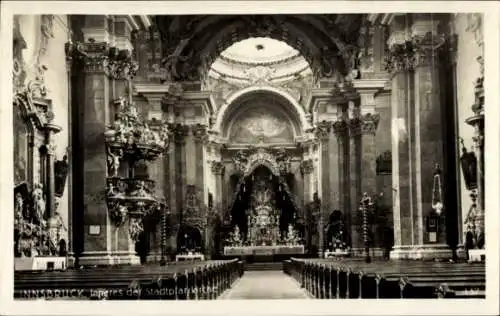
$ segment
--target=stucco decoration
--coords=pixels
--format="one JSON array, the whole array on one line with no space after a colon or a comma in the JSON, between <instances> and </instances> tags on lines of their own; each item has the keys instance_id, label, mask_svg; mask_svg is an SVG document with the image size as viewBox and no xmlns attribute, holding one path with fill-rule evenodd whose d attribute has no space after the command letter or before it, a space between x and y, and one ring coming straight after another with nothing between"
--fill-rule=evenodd
<instances>
[{"instance_id":1,"label":"stucco decoration","mask_svg":"<svg viewBox=\"0 0 500 316\"><path fill-rule=\"evenodd\" d=\"M286 119L278 114L271 112L263 106L261 108L248 110L242 113L236 118L230 131L229 138L231 142L242 143L249 143L253 144L258 143L288 143L293 141L293 132Z\"/></svg>"},{"instance_id":2,"label":"stucco decoration","mask_svg":"<svg viewBox=\"0 0 500 316\"><path fill-rule=\"evenodd\" d=\"M245 70L245 74L251 84L257 84L264 83L264 84L268 83L271 77L276 70L270 67L266 66L260 66L260 65Z\"/></svg>"}]
</instances>

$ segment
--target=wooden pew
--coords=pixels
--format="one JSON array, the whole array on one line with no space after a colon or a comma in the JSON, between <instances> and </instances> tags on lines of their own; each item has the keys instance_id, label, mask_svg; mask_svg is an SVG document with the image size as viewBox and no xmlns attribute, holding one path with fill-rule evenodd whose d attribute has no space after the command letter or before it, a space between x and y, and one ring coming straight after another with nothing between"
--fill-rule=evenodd
<instances>
[{"instance_id":1,"label":"wooden pew","mask_svg":"<svg viewBox=\"0 0 500 316\"><path fill-rule=\"evenodd\" d=\"M377 262L366 264L361 260L331 261L319 259L298 259L292 258L288 264L294 272L302 271L301 275L295 278L302 281L308 291L316 297L361 298L412 298L451 297L484 297L485 272L484 265L458 264L427 262L385 262ZM303 269L298 268L301 264Z\"/></svg>"},{"instance_id":2,"label":"wooden pew","mask_svg":"<svg viewBox=\"0 0 500 316\"><path fill-rule=\"evenodd\" d=\"M30 290L56 290L81 289L84 297L91 297L92 291L96 293L99 288L107 290L111 295L100 297L93 299L199 299L214 298L230 285L238 277L243 274L243 264L234 260L229 261L200 262L192 263L178 263L166 266L125 266L105 268L99 267L94 269L70 270L63 272L29 273L15 273L15 298L29 298ZM135 295L124 295L124 293L138 293ZM160 293L161 288L165 291Z\"/></svg>"}]
</instances>

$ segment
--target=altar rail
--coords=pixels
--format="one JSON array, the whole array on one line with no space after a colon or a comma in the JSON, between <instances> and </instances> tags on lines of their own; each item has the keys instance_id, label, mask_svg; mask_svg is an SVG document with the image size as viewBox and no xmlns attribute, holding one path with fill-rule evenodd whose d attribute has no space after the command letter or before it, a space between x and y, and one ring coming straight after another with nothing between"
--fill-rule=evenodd
<instances>
[{"instance_id":1,"label":"altar rail","mask_svg":"<svg viewBox=\"0 0 500 316\"><path fill-rule=\"evenodd\" d=\"M234 281L243 275L244 271L243 262L236 260L220 260L216 261L194 262L180 262L170 263L166 266L155 265L135 266L121 266L99 267L90 269L44 272L16 272L14 280L14 299L91 299L124 300L147 299L182 300L202 300L215 299L225 290L231 287Z\"/></svg>"},{"instance_id":2,"label":"altar rail","mask_svg":"<svg viewBox=\"0 0 500 316\"><path fill-rule=\"evenodd\" d=\"M284 262L284 271L293 277L304 288L315 297L321 299L348 298L461 298L485 298L485 288L486 280L484 263L471 264L465 263L449 263L414 261L377 261L368 264L361 260L352 259L340 261L334 261L326 259L299 259L293 258Z\"/></svg>"}]
</instances>

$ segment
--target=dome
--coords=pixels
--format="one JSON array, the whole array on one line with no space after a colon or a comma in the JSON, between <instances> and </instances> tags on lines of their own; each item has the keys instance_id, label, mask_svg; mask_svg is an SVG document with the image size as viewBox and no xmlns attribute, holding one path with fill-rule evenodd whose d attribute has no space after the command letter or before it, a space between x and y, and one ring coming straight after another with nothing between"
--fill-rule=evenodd
<instances>
[{"instance_id":1,"label":"dome","mask_svg":"<svg viewBox=\"0 0 500 316\"><path fill-rule=\"evenodd\" d=\"M238 63L257 64L264 64L280 62L291 58L299 56L299 52L283 42L268 38L250 38L245 40L235 43L223 52L221 53L221 57L226 60Z\"/></svg>"},{"instance_id":2,"label":"dome","mask_svg":"<svg viewBox=\"0 0 500 316\"><path fill-rule=\"evenodd\" d=\"M297 79L297 76L304 77L313 74L307 62L296 49L281 41L268 38L256 37L258 38L250 38L235 43L221 53L212 65L211 69L209 73L209 77L217 79L221 77L234 83L248 83L252 84L266 82L280 82Z\"/></svg>"}]
</instances>

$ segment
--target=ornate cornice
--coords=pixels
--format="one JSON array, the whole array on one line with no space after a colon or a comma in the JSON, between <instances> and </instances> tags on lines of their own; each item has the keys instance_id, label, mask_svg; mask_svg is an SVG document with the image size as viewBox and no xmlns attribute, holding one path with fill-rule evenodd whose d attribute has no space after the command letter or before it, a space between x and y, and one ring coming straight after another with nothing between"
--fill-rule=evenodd
<instances>
[{"instance_id":1,"label":"ornate cornice","mask_svg":"<svg viewBox=\"0 0 500 316\"><path fill-rule=\"evenodd\" d=\"M378 114L372 114L368 113L366 114L361 116L360 119L361 126L361 130L364 135L375 135L380 119L380 115Z\"/></svg>"}]
</instances>

